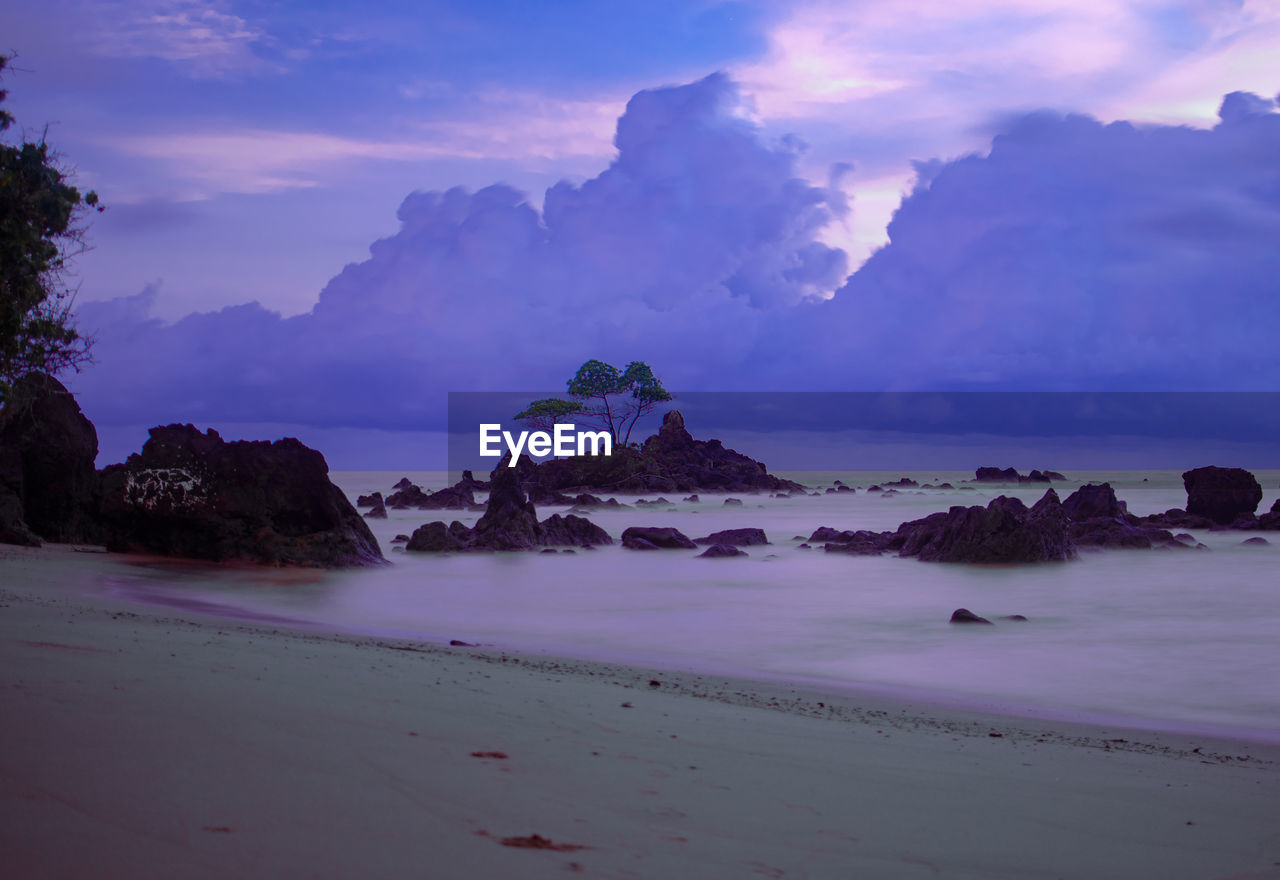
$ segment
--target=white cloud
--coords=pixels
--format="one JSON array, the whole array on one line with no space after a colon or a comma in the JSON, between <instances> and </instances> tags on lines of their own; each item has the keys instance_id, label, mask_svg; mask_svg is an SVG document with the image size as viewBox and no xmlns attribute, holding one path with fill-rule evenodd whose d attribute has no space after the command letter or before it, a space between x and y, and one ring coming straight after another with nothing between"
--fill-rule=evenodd
<instances>
[{"instance_id":1,"label":"white cloud","mask_svg":"<svg viewBox=\"0 0 1280 880\"><path fill-rule=\"evenodd\" d=\"M192 76L211 77L261 70L265 64L253 53L253 46L269 43L271 39L261 28L226 10L223 3L198 0L117 0L113 2L90 5L85 11L96 24L84 39L91 40L91 50L98 55L117 58L156 58L175 63Z\"/></svg>"}]
</instances>

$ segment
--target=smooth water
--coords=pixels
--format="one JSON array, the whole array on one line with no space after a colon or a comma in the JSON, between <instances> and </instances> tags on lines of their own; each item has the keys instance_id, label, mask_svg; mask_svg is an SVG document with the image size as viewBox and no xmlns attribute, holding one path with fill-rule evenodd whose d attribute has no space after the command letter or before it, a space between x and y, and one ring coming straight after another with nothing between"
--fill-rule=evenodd
<instances>
[{"instance_id":1,"label":"smooth water","mask_svg":"<svg viewBox=\"0 0 1280 880\"><path fill-rule=\"evenodd\" d=\"M392 538L435 518L473 523L480 514L449 511L389 511L390 519L369 521L392 566L281 583L236 573L149 577L113 588L145 600L181 597L344 630L441 640L457 639L509 648L722 673L820 682L827 687L885 686L923 696L1056 715L1089 715L1212 728L1265 737L1280 736L1280 533L1266 533L1270 546L1242 546L1249 532L1194 532L1209 551L1100 551L1067 563L1009 566L934 564L893 557L853 557L797 547L817 527L886 529L955 504L983 504L1000 493L1035 502L1045 485L966 485L971 472L850 472L788 473L804 484L823 488L836 479L861 487L907 475L921 483L950 481L957 490L908 490L889 498L863 492L785 499L743 495L741 507L723 505L724 496L705 494L694 504L671 495L672 507L593 511L588 517L615 536L630 525L674 526L692 538L727 527L763 527L772 545L748 548L749 559L698 559L694 551L634 552L615 546L568 554L419 555L393 550ZM1135 514L1186 506L1179 472L1073 472L1055 487L1062 498L1083 482L1109 481ZM332 477L352 497L377 489L386 494L399 472L337 472ZM989 618L1017 613L1030 621L985 627L953 626L947 619L961 605ZM1264 486L1263 510L1275 501L1280 471L1254 471ZM407 474L425 488L444 486L443 472ZM540 517L564 510L546 506Z\"/></svg>"}]
</instances>

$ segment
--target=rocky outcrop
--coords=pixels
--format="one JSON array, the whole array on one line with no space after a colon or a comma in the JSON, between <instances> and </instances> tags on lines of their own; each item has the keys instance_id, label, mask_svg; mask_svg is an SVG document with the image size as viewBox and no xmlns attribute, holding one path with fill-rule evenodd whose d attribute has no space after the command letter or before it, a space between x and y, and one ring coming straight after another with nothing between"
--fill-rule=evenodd
<instances>
[{"instance_id":1,"label":"rocky outcrop","mask_svg":"<svg viewBox=\"0 0 1280 880\"><path fill-rule=\"evenodd\" d=\"M666 527L628 527L622 534L622 546L627 549L638 550L679 549L696 549L697 545L677 529Z\"/></svg>"},{"instance_id":2,"label":"rocky outcrop","mask_svg":"<svg viewBox=\"0 0 1280 880\"><path fill-rule=\"evenodd\" d=\"M1182 476L1188 498L1186 512L1191 515L1205 517L1220 525L1228 525L1243 517L1249 517L1254 514L1262 498L1262 489L1254 475L1245 469L1208 466L1186 471Z\"/></svg>"},{"instance_id":3,"label":"rocky outcrop","mask_svg":"<svg viewBox=\"0 0 1280 880\"><path fill-rule=\"evenodd\" d=\"M641 494L701 491L738 492L778 492L804 489L800 484L770 475L764 464L723 446L719 440L695 440L687 430L680 411L666 413L661 429L639 448L617 447L610 456L584 456L534 463L523 455L515 468L508 468L505 458L493 472L503 469L519 471L527 492L534 498L542 497L544 493L617 492ZM549 499L558 496L546 494Z\"/></svg>"},{"instance_id":4,"label":"rocky outcrop","mask_svg":"<svg viewBox=\"0 0 1280 880\"><path fill-rule=\"evenodd\" d=\"M53 377L42 373L28 373L14 383L11 395L0 419L0 541L29 544L36 535L53 542L97 542L101 535L97 514L99 487L95 464L98 448L96 429L82 413L72 394Z\"/></svg>"},{"instance_id":5,"label":"rocky outcrop","mask_svg":"<svg viewBox=\"0 0 1280 880\"><path fill-rule=\"evenodd\" d=\"M1062 502L1063 510L1069 519L1080 521L1097 518L1121 518L1128 515L1126 503L1118 500L1113 489L1109 483L1083 485L1070 495Z\"/></svg>"},{"instance_id":6,"label":"rocky outcrop","mask_svg":"<svg viewBox=\"0 0 1280 880\"><path fill-rule=\"evenodd\" d=\"M1050 489L1030 510L1017 498L998 496L985 507L952 507L947 513L940 513L901 525L895 537L901 542L900 556L915 556L924 561L982 563L1023 563L1066 560L1074 557L1075 553L1068 532L1068 522L1056 493Z\"/></svg>"},{"instance_id":7,"label":"rocky outcrop","mask_svg":"<svg viewBox=\"0 0 1280 880\"><path fill-rule=\"evenodd\" d=\"M361 495L357 497L356 503L356 507L376 506L384 504L384 499L381 492L376 491L368 495Z\"/></svg>"},{"instance_id":8,"label":"rocky outcrop","mask_svg":"<svg viewBox=\"0 0 1280 880\"><path fill-rule=\"evenodd\" d=\"M495 469L484 514L472 529L456 521L446 527L443 522L428 523L415 530L405 549L417 552L462 552L527 551L554 546L586 547L612 543L612 538L602 529L584 518L572 515L554 515L542 523L538 520L535 506L523 490L518 469L502 467Z\"/></svg>"},{"instance_id":9,"label":"rocky outcrop","mask_svg":"<svg viewBox=\"0 0 1280 880\"><path fill-rule=\"evenodd\" d=\"M476 504L472 490L460 484L427 494L423 489L415 484L410 484L397 489L385 499L385 505L393 509L447 510L466 510L479 509L480 505Z\"/></svg>"},{"instance_id":10,"label":"rocky outcrop","mask_svg":"<svg viewBox=\"0 0 1280 880\"><path fill-rule=\"evenodd\" d=\"M102 472L102 512L108 549L221 561L239 560L265 564L339 567L385 563L373 533L342 491L331 482L323 455L292 438L271 442L225 441L212 429L203 434L190 424L153 428L140 454L132 454L124 464L110 466Z\"/></svg>"},{"instance_id":11,"label":"rocky outcrop","mask_svg":"<svg viewBox=\"0 0 1280 880\"><path fill-rule=\"evenodd\" d=\"M1027 475L1022 475L1014 468L979 467L975 472L974 482L1017 483L1045 483L1056 480L1061 481L1066 479L1064 475L1058 472L1049 470L1033 470Z\"/></svg>"},{"instance_id":12,"label":"rocky outcrop","mask_svg":"<svg viewBox=\"0 0 1280 880\"><path fill-rule=\"evenodd\" d=\"M731 546L752 546L765 545L769 543L763 529L750 527L717 531L707 536L693 539L696 545L714 545L719 544Z\"/></svg>"},{"instance_id":13,"label":"rocky outcrop","mask_svg":"<svg viewBox=\"0 0 1280 880\"><path fill-rule=\"evenodd\" d=\"M382 499L379 495L372 505L370 510L363 515L370 519L386 519L388 516L387 511Z\"/></svg>"}]
</instances>

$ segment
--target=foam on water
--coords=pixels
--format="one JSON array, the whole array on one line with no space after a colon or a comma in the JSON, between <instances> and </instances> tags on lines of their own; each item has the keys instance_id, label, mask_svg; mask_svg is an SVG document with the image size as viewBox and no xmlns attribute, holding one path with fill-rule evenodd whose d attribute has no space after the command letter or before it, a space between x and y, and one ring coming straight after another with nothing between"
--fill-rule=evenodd
<instances>
[{"instance_id":1,"label":"foam on water","mask_svg":"<svg viewBox=\"0 0 1280 880\"><path fill-rule=\"evenodd\" d=\"M969 472L854 472L792 473L805 484L827 486L835 479L860 487L906 475L922 483L952 482L958 490L879 496L862 492L784 499L742 495L743 506L724 506L722 496L702 494L700 503L677 502L672 507L593 511L588 517L617 537L627 525L675 526L691 537L745 525L764 528L773 546L748 548L749 559L701 560L691 551L637 553L614 546L569 555L507 554L432 556L390 551L392 538L436 518L474 523L478 513L389 510L389 519L369 521L392 567L327 574L310 583L267 583L238 574L172 576L147 588L353 631L445 640L455 638L509 648L726 673L820 681L829 687L886 686L1033 711L1084 713L1257 732L1280 731L1280 534L1270 532L1271 546L1241 546L1247 532L1195 532L1211 551L1113 551L1085 553L1075 562L1032 566L939 565L892 557L853 557L797 547L817 527L886 529L952 505L984 504L997 494L1016 495L1031 504L1044 493L1044 485L964 485ZM1062 497L1084 482L1110 481L1133 513L1144 514L1186 505L1179 472L1077 472L1055 487ZM389 488L401 473L340 471L333 476L350 496ZM988 627L950 626L950 612L961 605L987 617L1021 613L1031 620ZM1265 487L1263 510L1274 501L1280 472L1254 471ZM443 472L408 474L424 488L444 485ZM564 511L547 506L538 515Z\"/></svg>"}]
</instances>

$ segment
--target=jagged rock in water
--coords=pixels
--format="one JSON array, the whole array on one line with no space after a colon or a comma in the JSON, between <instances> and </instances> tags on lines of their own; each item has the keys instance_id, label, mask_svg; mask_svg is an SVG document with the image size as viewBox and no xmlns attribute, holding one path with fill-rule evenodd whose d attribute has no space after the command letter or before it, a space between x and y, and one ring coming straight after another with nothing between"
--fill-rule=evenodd
<instances>
[{"instance_id":1,"label":"jagged rock in water","mask_svg":"<svg viewBox=\"0 0 1280 880\"><path fill-rule=\"evenodd\" d=\"M153 428L140 454L132 454L124 464L110 466L102 472L104 523L109 550L146 552L218 561L241 560L265 564L340 567L385 563L373 533L342 491L329 480L327 464L320 453L291 438L271 442L225 441L214 430L202 433L189 424Z\"/></svg>"},{"instance_id":2,"label":"jagged rock in water","mask_svg":"<svg viewBox=\"0 0 1280 880\"><path fill-rule=\"evenodd\" d=\"M368 495L361 495L357 497L356 504L357 507L375 506L386 503L380 491L376 491Z\"/></svg>"},{"instance_id":3,"label":"jagged rock in water","mask_svg":"<svg viewBox=\"0 0 1280 880\"><path fill-rule=\"evenodd\" d=\"M518 468L496 468L491 482L489 500L484 514L472 529L456 521L446 528L443 522L428 523L416 529L405 549L420 552L503 551L528 551L551 546L587 547L613 543L608 533L588 520L574 515L555 515L542 522L538 520L535 506L522 487Z\"/></svg>"},{"instance_id":4,"label":"jagged rock in water","mask_svg":"<svg viewBox=\"0 0 1280 880\"><path fill-rule=\"evenodd\" d=\"M1118 500L1113 489L1109 483L1083 485L1070 495L1062 503L1063 510L1069 519L1077 521L1102 517L1107 518L1120 518L1126 516L1128 512L1125 503Z\"/></svg>"},{"instance_id":5,"label":"jagged rock in water","mask_svg":"<svg viewBox=\"0 0 1280 880\"><path fill-rule=\"evenodd\" d=\"M900 556L915 556L924 561L982 563L1021 563L1066 560L1074 557L1074 548L1067 530L1068 522L1055 492L1051 488L1029 511L1019 499L999 495L985 507L953 507L948 511L903 524L895 535L901 543Z\"/></svg>"}]
</instances>

